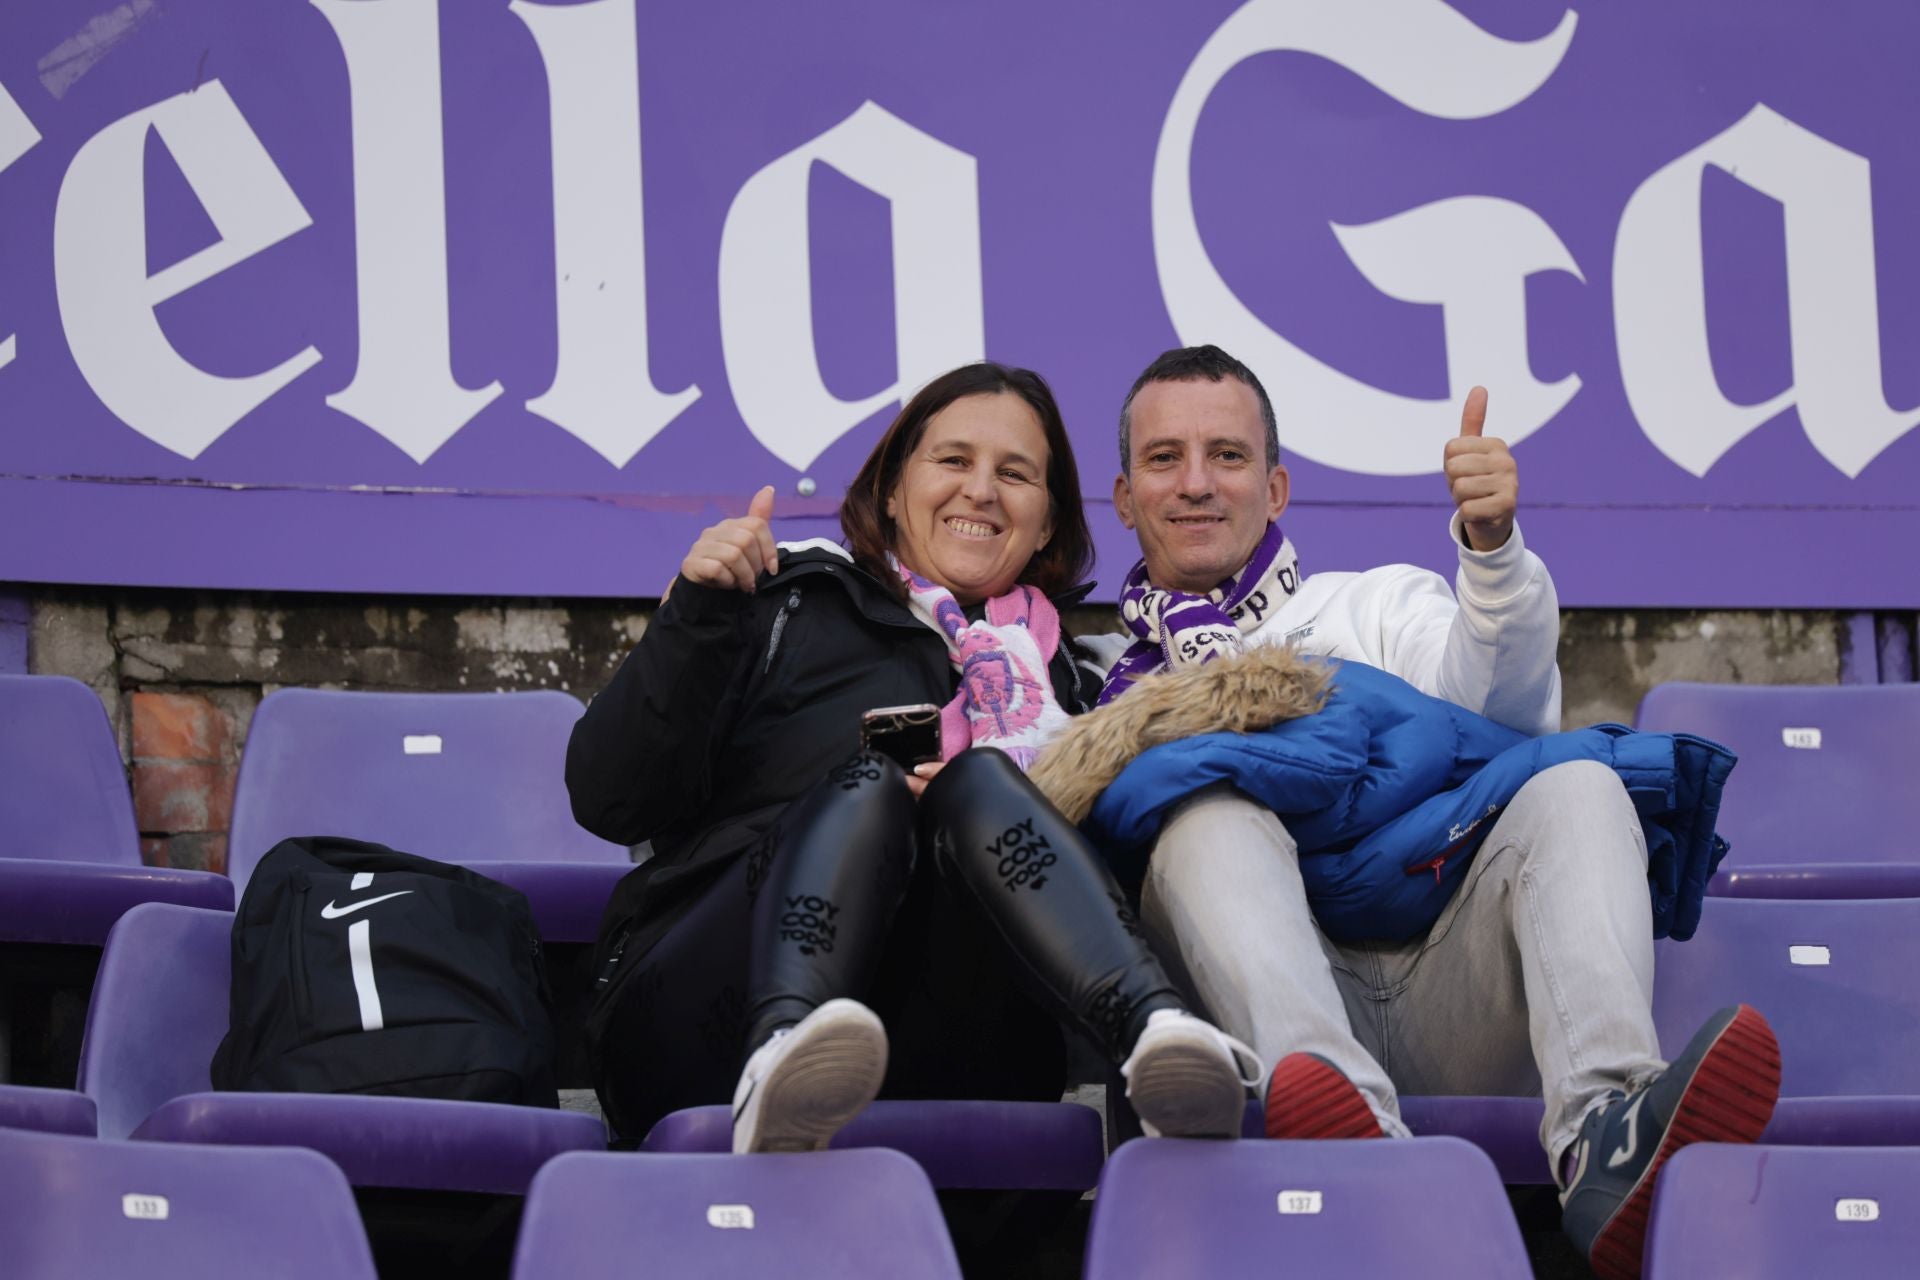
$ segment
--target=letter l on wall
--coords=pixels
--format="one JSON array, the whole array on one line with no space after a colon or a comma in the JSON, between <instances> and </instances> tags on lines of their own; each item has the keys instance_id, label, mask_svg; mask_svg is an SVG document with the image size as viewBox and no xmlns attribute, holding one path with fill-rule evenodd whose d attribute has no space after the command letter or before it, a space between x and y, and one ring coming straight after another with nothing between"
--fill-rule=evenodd
<instances>
[{"instance_id":1,"label":"letter l on wall","mask_svg":"<svg viewBox=\"0 0 1920 1280\"><path fill-rule=\"evenodd\" d=\"M39 142L41 137L4 86L0 83L0 174ZM8 334L0 338L0 369L11 363L15 356L16 344L14 335Z\"/></svg>"},{"instance_id":2,"label":"letter l on wall","mask_svg":"<svg viewBox=\"0 0 1920 1280\"><path fill-rule=\"evenodd\" d=\"M451 370L438 0L310 0L331 25L346 57L352 103L352 141L360 356L351 384L325 401L376 431L418 462L424 462L503 390L497 380L478 390L459 387Z\"/></svg>"},{"instance_id":3,"label":"letter l on wall","mask_svg":"<svg viewBox=\"0 0 1920 1280\"><path fill-rule=\"evenodd\" d=\"M558 357L552 385L526 407L576 436L620 468L702 394L697 386L665 394L652 381L649 356L635 0L589 0L588 4L554 5L515 0L508 7L528 27L539 49L547 79L554 178L555 268Z\"/></svg>"}]
</instances>

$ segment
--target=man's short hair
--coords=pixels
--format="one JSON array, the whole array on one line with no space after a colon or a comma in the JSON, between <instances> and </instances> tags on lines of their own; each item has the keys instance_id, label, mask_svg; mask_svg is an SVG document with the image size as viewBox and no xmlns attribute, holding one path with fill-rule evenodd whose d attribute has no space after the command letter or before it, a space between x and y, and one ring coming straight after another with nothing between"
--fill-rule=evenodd
<instances>
[{"instance_id":1,"label":"man's short hair","mask_svg":"<svg viewBox=\"0 0 1920 1280\"><path fill-rule=\"evenodd\" d=\"M1276 417L1269 397L1259 380L1249 368L1217 346L1208 344L1168 350L1155 359L1136 379L1123 402L1119 417L1118 440L1122 475L1130 472L1130 413L1132 403L1141 389L1151 383L1207 380L1216 383L1230 377L1249 387L1255 395L1265 430L1267 465L1270 469L1280 463Z\"/></svg>"}]
</instances>

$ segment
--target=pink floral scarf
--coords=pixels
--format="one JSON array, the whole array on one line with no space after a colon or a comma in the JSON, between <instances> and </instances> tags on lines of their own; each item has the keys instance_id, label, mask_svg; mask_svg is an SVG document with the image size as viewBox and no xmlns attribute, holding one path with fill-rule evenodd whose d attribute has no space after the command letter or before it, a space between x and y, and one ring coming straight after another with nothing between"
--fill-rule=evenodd
<instances>
[{"instance_id":1,"label":"pink floral scarf","mask_svg":"<svg viewBox=\"0 0 1920 1280\"><path fill-rule=\"evenodd\" d=\"M912 612L946 641L953 666L960 672L959 691L942 712L943 759L950 759L969 746L992 746L1007 753L1023 771L1030 767L1042 746L1070 719L1054 697L1047 666L1060 644L1060 620L1054 606L1040 590L1023 584L1004 595L988 601L984 620L970 623L952 593L894 562L907 584Z\"/></svg>"}]
</instances>

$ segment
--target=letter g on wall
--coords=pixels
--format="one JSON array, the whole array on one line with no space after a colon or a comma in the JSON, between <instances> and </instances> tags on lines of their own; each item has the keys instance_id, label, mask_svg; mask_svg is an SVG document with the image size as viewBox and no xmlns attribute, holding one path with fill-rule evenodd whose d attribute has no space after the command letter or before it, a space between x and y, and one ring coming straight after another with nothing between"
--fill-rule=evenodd
<instances>
[{"instance_id":1,"label":"letter g on wall","mask_svg":"<svg viewBox=\"0 0 1920 1280\"><path fill-rule=\"evenodd\" d=\"M1272 329L1243 304L1214 267L1200 237L1192 199L1190 160L1199 117L1212 91L1237 64L1262 52L1297 51L1324 57L1355 73L1401 104L1430 116L1464 121L1499 114L1527 99L1555 72L1570 44L1577 16L1569 10L1553 33L1532 42L1511 42L1488 34L1438 0L1378 0L1365 4L1319 4L1304 0L1253 0L1234 13L1201 48L1175 92L1158 140L1152 183L1153 240L1161 290L1176 331L1185 342L1217 341L1243 359L1270 385L1285 388L1289 409L1280 425L1282 447L1310 460L1360 474L1413 475L1439 471L1444 442L1458 433L1457 396L1475 381L1499 388L1503 437L1513 443L1535 432L1569 402L1582 384L1575 374L1547 384L1533 377L1527 358L1523 279L1537 271L1560 270L1585 279L1560 237L1536 213L1510 200L1462 195L1414 208L1371 224L1333 229L1355 266L1377 289L1398 300L1443 306L1450 396L1429 401L1374 388L1309 355Z\"/></svg>"}]
</instances>

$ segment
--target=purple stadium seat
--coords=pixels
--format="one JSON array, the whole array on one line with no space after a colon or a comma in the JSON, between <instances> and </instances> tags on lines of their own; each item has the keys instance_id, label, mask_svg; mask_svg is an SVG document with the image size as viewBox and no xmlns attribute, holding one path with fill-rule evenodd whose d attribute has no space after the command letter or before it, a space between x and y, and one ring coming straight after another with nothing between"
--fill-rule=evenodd
<instances>
[{"instance_id":1,"label":"purple stadium seat","mask_svg":"<svg viewBox=\"0 0 1920 1280\"><path fill-rule=\"evenodd\" d=\"M98 697L81 682L62 676L0 675L0 834L0 856L105 863L139 863L139 852L131 802L113 731Z\"/></svg>"},{"instance_id":2,"label":"purple stadium seat","mask_svg":"<svg viewBox=\"0 0 1920 1280\"><path fill-rule=\"evenodd\" d=\"M89 1012L80 1065L80 1088L97 1102L100 1136L168 1142L311 1147L334 1159L354 1185L521 1194L542 1163L561 1152L605 1148L605 1126L595 1118L570 1112L494 1104L353 1095L210 1092L209 1063L228 1022L231 914L155 904L129 911L110 935Z\"/></svg>"},{"instance_id":3,"label":"purple stadium seat","mask_svg":"<svg viewBox=\"0 0 1920 1280\"><path fill-rule=\"evenodd\" d=\"M1643 698L1635 721L1640 728L1694 733L1726 744L1741 757L1725 791L1718 827L1732 849L1709 890L1716 894L1752 897L1863 897L1920 895L1920 794L1913 780L1920 769L1920 685L1748 686L1676 683L1658 686Z\"/></svg>"},{"instance_id":4,"label":"purple stadium seat","mask_svg":"<svg viewBox=\"0 0 1920 1280\"><path fill-rule=\"evenodd\" d=\"M1913 1276L1920 1253L1920 1148L1804 1148L1702 1144L1682 1150L1663 1167L1655 1192L1645 1254L1647 1280L1686 1280L1707 1276L1737 1276L1745 1280L1785 1280L1828 1275L1856 1280Z\"/></svg>"},{"instance_id":5,"label":"purple stadium seat","mask_svg":"<svg viewBox=\"0 0 1920 1280\"><path fill-rule=\"evenodd\" d=\"M1664 1053L1676 1053L1714 1010L1742 1000L1767 1016L1782 1046L1782 1099L1764 1141L1783 1144L1882 1145L1920 1144L1920 982L1920 898L1792 901L1721 897L1708 899L1699 932L1689 942L1658 944L1654 1012Z\"/></svg>"},{"instance_id":6,"label":"purple stadium seat","mask_svg":"<svg viewBox=\"0 0 1920 1280\"><path fill-rule=\"evenodd\" d=\"M880 1101L874 1102L833 1138L833 1149L892 1148L914 1159L939 1190L1005 1190L1085 1192L1098 1180L1105 1149L1100 1113L1075 1103L965 1101ZM731 1150L731 1111L726 1105L679 1110L661 1119L647 1135L642 1149L656 1153L724 1153Z\"/></svg>"},{"instance_id":7,"label":"purple stadium seat","mask_svg":"<svg viewBox=\"0 0 1920 1280\"><path fill-rule=\"evenodd\" d=\"M1085 1280L1265 1274L1365 1278L1398 1275L1526 1280L1532 1273L1516 1221L1493 1165L1479 1149L1459 1139L1436 1137L1396 1141L1307 1142L1303 1141L1215 1142L1137 1139L1124 1144L1110 1157L1100 1179L1086 1254Z\"/></svg>"},{"instance_id":8,"label":"purple stadium seat","mask_svg":"<svg viewBox=\"0 0 1920 1280\"><path fill-rule=\"evenodd\" d=\"M579 700L559 691L471 694L401 694L284 689L265 697L252 718L237 784L229 843L231 876L243 888L260 858L283 838L324 834L374 841L407 852L474 868L527 894L542 936L553 942L591 942L614 882L633 868L627 850L586 833L574 822L564 784L565 748L573 724L583 712Z\"/></svg>"},{"instance_id":9,"label":"purple stadium seat","mask_svg":"<svg viewBox=\"0 0 1920 1280\"><path fill-rule=\"evenodd\" d=\"M1707 902L1698 934L1689 942L1657 944L1654 1014L1664 1052L1677 1052L1715 1009L1740 1001L1753 1004L1770 1020L1782 1047L1782 1096L1920 1095L1920 907L1920 899L1804 901L1715 898Z\"/></svg>"},{"instance_id":10,"label":"purple stadium seat","mask_svg":"<svg viewBox=\"0 0 1920 1280\"><path fill-rule=\"evenodd\" d=\"M92 1099L76 1091L0 1084L0 1128L23 1129L74 1136L93 1137L97 1132L96 1108Z\"/></svg>"},{"instance_id":11,"label":"purple stadium seat","mask_svg":"<svg viewBox=\"0 0 1920 1280\"><path fill-rule=\"evenodd\" d=\"M57 676L0 675L0 941L99 946L118 917L137 902L158 901L216 909L233 907L233 886L225 877L205 872L142 866L130 796L112 730L98 697L79 681Z\"/></svg>"},{"instance_id":12,"label":"purple stadium seat","mask_svg":"<svg viewBox=\"0 0 1920 1280\"><path fill-rule=\"evenodd\" d=\"M81 1276L139 1276L151 1280L194 1280L208 1276L273 1276L288 1280L372 1280L376 1270L347 1181L328 1161L309 1151L115 1143L0 1129L0 1240L5 1242L5 1274L18 1280L57 1280Z\"/></svg>"},{"instance_id":13,"label":"purple stadium seat","mask_svg":"<svg viewBox=\"0 0 1920 1280\"><path fill-rule=\"evenodd\" d=\"M781 1155L574 1154L558 1157L538 1174L529 1192L516 1252L514 1280L585 1280L646 1275L685 1277L780 1276L800 1280L876 1276L913 1280L959 1280L961 1272L931 1187L922 1171L900 1153L877 1149Z\"/></svg>"},{"instance_id":14,"label":"purple stadium seat","mask_svg":"<svg viewBox=\"0 0 1920 1280\"><path fill-rule=\"evenodd\" d=\"M1401 1096L1400 1103L1402 1119L1416 1136L1451 1136L1471 1142L1490 1158L1504 1183L1519 1185L1545 1185L1554 1180L1539 1135L1545 1107L1539 1097L1465 1096Z\"/></svg>"}]
</instances>

